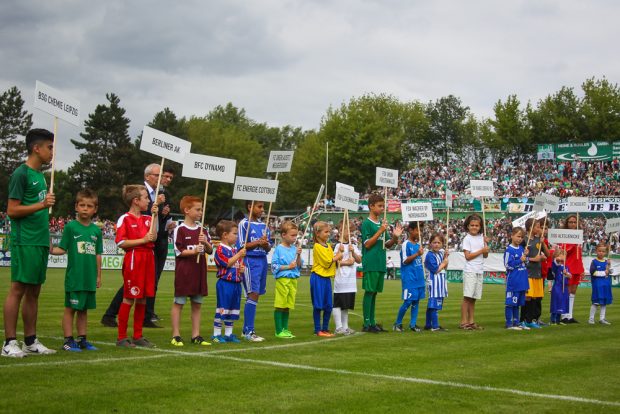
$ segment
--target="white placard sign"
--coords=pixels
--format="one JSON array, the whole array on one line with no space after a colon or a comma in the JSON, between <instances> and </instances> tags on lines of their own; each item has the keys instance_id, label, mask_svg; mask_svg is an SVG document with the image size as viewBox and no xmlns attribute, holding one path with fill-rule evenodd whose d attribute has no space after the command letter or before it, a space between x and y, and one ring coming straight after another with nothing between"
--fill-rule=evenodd
<instances>
[{"instance_id":1,"label":"white placard sign","mask_svg":"<svg viewBox=\"0 0 620 414\"><path fill-rule=\"evenodd\" d=\"M358 209L359 193L355 192L348 188L343 186L336 186L336 194L334 204L336 207L345 209L353 211L357 211Z\"/></svg>"},{"instance_id":2,"label":"white placard sign","mask_svg":"<svg viewBox=\"0 0 620 414\"><path fill-rule=\"evenodd\" d=\"M269 157L267 169L268 173L274 172L278 173L283 172L290 172L294 155L294 151L271 151Z\"/></svg>"},{"instance_id":3,"label":"white placard sign","mask_svg":"<svg viewBox=\"0 0 620 414\"><path fill-rule=\"evenodd\" d=\"M376 186L381 187L385 187L398 188L398 170L389 169L378 167L376 167Z\"/></svg>"},{"instance_id":4,"label":"white placard sign","mask_svg":"<svg viewBox=\"0 0 620 414\"><path fill-rule=\"evenodd\" d=\"M512 222L512 227L520 227L525 228L525 224L528 219L533 217L537 220L543 218L548 214L544 211L538 212L532 211L518 218Z\"/></svg>"},{"instance_id":5,"label":"white placard sign","mask_svg":"<svg viewBox=\"0 0 620 414\"><path fill-rule=\"evenodd\" d=\"M583 242L583 230L557 229L549 229L548 234L548 240L550 244L574 244L581 245Z\"/></svg>"},{"instance_id":6,"label":"white placard sign","mask_svg":"<svg viewBox=\"0 0 620 414\"><path fill-rule=\"evenodd\" d=\"M541 195L537 195L534 200L533 211L536 212L540 212L544 210L545 210L545 198Z\"/></svg>"},{"instance_id":7,"label":"white placard sign","mask_svg":"<svg viewBox=\"0 0 620 414\"><path fill-rule=\"evenodd\" d=\"M605 232L609 234L610 233L620 232L620 218L615 218L611 219L607 219L606 223Z\"/></svg>"},{"instance_id":8,"label":"white placard sign","mask_svg":"<svg viewBox=\"0 0 620 414\"><path fill-rule=\"evenodd\" d=\"M249 177L236 176L232 199L250 200L268 202L275 202L277 194L278 184L278 180L272 180Z\"/></svg>"},{"instance_id":9,"label":"white placard sign","mask_svg":"<svg viewBox=\"0 0 620 414\"><path fill-rule=\"evenodd\" d=\"M494 185L493 181L489 180L470 180L470 185L471 193L472 197L476 198L487 197L494 197Z\"/></svg>"},{"instance_id":10,"label":"white placard sign","mask_svg":"<svg viewBox=\"0 0 620 414\"><path fill-rule=\"evenodd\" d=\"M544 209L548 212L553 212L558 211L559 207L560 200L559 197L553 195L547 194L541 194L541 195L544 199Z\"/></svg>"},{"instance_id":11,"label":"white placard sign","mask_svg":"<svg viewBox=\"0 0 620 414\"><path fill-rule=\"evenodd\" d=\"M445 196L445 204L447 208L452 208L453 206L453 193L450 189L446 189Z\"/></svg>"},{"instance_id":12,"label":"white placard sign","mask_svg":"<svg viewBox=\"0 0 620 414\"><path fill-rule=\"evenodd\" d=\"M342 187L347 189L351 191L355 191L353 186L336 181L336 188Z\"/></svg>"},{"instance_id":13,"label":"white placard sign","mask_svg":"<svg viewBox=\"0 0 620 414\"><path fill-rule=\"evenodd\" d=\"M433 220L432 203L401 203L401 210L403 222L420 221L429 221Z\"/></svg>"},{"instance_id":14,"label":"white placard sign","mask_svg":"<svg viewBox=\"0 0 620 414\"><path fill-rule=\"evenodd\" d=\"M567 205L566 212L588 212L588 201L589 203L588 197L567 197Z\"/></svg>"},{"instance_id":15,"label":"white placard sign","mask_svg":"<svg viewBox=\"0 0 620 414\"><path fill-rule=\"evenodd\" d=\"M141 140L140 149L144 151L161 157L165 159L174 161L183 164L186 156L190 153L191 147L191 142L176 137L147 126L144 126Z\"/></svg>"},{"instance_id":16,"label":"white placard sign","mask_svg":"<svg viewBox=\"0 0 620 414\"><path fill-rule=\"evenodd\" d=\"M80 126L80 105L79 101L39 81L36 81L35 88L35 96L33 106L36 108L76 126Z\"/></svg>"},{"instance_id":17,"label":"white placard sign","mask_svg":"<svg viewBox=\"0 0 620 414\"><path fill-rule=\"evenodd\" d=\"M182 176L187 177L220 182L234 183L235 179L236 160L191 153L185 157L183 164Z\"/></svg>"}]
</instances>

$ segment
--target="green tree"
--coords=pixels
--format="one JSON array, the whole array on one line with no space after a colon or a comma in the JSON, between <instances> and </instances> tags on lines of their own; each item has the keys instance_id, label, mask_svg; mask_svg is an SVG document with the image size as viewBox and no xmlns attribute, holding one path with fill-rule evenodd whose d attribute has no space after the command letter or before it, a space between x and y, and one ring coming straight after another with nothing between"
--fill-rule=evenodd
<instances>
[{"instance_id":1,"label":"green tree","mask_svg":"<svg viewBox=\"0 0 620 414\"><path fill-rule=\"evenodd\" d=\"M520 108L520 102L516 95L509 95L505 102L498 100L494 106L494 119L490 120L490 124L496 133L490 136L491 140L486 142L491 150L500 157L515 156L519 156L533 152L535 147L532 143L531 134L531 130L526 112Z\"/></svg>"},{"instance_id":2,"label":"green tree","mask_svg":"<svg viewBox=\"0 0 620 414\"><path fill-rule=\"evenodd\" d=\"M589 78L582 85L584 95L580 109L580 115L584 122L584 132L583 139L587 141L595 141L602 140L610 142L620 139L620 89L617 84L612 84L605 78L598 80L594 78Z\"/></svg>"},{"instance_id":3,"label":"green tree","mask_svg":"<svg viewBox=\"0 0 620 414\"><path fill-rule=\"evenodd\" d=\"M463 105L460 99L452 95L448 95L428 104L425 111L429 121L429 129L426 140L426 155L432 162L441 162L445 165L452 160L457 160L464 161L464 124L469 114L469 107Z\"/></svg>"},{"instance_id":4,"label":"green tree","mask_svg":"<svg viewBox=\"0 0 620 414\"><path fill-rule=\"evenodd\" d=\"M83 187L88 187L97 191L99 198L99 213L102 218L113 218L128 208L122 202L121 191L124 184L133 183L135 179L127 173L145 166L134 166L132 161L135 150L128 133L129 120L125 115L125 109L120 106L120 100L114 93L110 93L105 95L108 103L104 105L98 105L85 122L85 132L80 134L81 140L71 140L75 147L82 152L78 160L69 168L68 173L72 181L74 192Z\"/></svg>"},{"instance_id":5,"label":"green tree","mask_svg":"<svg viewBox=\"0 0 620 414\"><path fill-rule=\"evenodd\" d=\"M26 155L25 136L32 126L32 115L23 109L24 102L21 96L21 93L17 87L13 86L0 95L0 210L6 211L8 199L8 184L9 178L15 168L17 168L23 161Z\"/></svg>"},{"instance_id":6,"label":"green tree","mask_svg":"<svg viewBox=\"0 0 620 414\"><path fill-rule=\"evenodd\" d=\"M527 115L532 128L532 133L533 143L546 143L579 142L583 141L583 132L584 128L583 121L580 114L580 100L575 94L573 88L563 87L557 92L539 101L535 109L528 105Z\"/></svg>"}]
</instances>

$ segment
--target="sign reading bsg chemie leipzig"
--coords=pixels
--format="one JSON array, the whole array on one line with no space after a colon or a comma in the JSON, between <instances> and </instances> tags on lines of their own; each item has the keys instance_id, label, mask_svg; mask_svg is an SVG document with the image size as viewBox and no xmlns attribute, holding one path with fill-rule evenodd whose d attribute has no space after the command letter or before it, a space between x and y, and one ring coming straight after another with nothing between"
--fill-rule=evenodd
<instances>
[{"instance_id":1,"label":"sign reading bsg chemie leipzig","mask_svg":"<svg viewBox=\"0 0 620 414\"><path fill-rule=\"evenodd\" d=\"M267 169L267 173L274 172L278 173L281 172L290 172L294 155L294 151L271 151L269 157Z\"/></svg>"},{"instance_id":2,"label":"sign reading bsg chemie leipzig","mask_svg":"<svg viewBox=\"0 0 620 414\"><path fill-rule=\"evenodd\" d=\"M494 186L493 181L489 180L470 180L470 185L471 193L472 197L476 198L487 197L494 197Z\"/></svg>"},{"instance_id":3,"label":"sign reading bsg chemie leipzig","mask_svg":"<svg viewBox=\"0 0 620 414\"><path fill-rule=\"evenodd\" d=\"M344 186L340 186L336 185L336 193L334 203L336 207L354 211L358 211L359 194L351 189Z\"/></svg>"},{"instance_id":4,"label":"sign reading bsg chemie leipzig","mask_svg":"<svg viewBox=\"0 0 620 414\"><path fill-rule=\"evenodd\" d=\"M191 142L179 138L147 126L144 126L142 135L140 149L144 151L161 157L165 159L174 161L183 164L186 155L190 153L191 147Z\"/></svg>"},{"instance_id":5,"label":"sign reading bsg chemie leipzig","mask_svg":"<svg viewBox=\"0 0 620 414\"><path fill-rule=\"evenodd\" d=\"M576 244L581 245L583 242L583 230L557 229L549 229L548 234L548 239L549 243L554 244Z\"/></svg>"},{"instance_id":6,"label":"sign reading bsg chemie leipzig","mask_svg":"<svg viewBox=\"0 0 620 414\"><path fill-rule=\"evenodd\" d=\"M237 176L234 183L233 199L250 200L268 202L275 202L278 188L278 181L276 180L261 179L257 178Z\"/></svg>"},{"instance_id":7,"label":"sign reading bsg chemie leipzig","mask_svg":"<svg viewBox=\"0 0 620 414\"><path fill-rule=\"evenodd\" d=\"M378 167L376 167L376 186L381 187L385 187L398 188L398 170L389 169Z\"/></svg>"},{"instance_id":8,"label":"sign reading bsg chemie leipzig","mask_svg":"<svg viewBox=\"0 0 620 414\"><path fill-rule=\"evenodd\" d=\"M35 88L35 92L34 107L76 126L80 126L80 105L79 101L39 81L36 81Z\"/></svg>"},{"instance_id":9,"label":"sign reading bsg chemie leipzig","mask_svg":"<svg viewBox=\"0 0 620 414\"><path fill-rule=\"evenodd\" d=\"M401 203L401 210L403 222L420 221L429 221L433 220L432 203Z\"/></svg>"},{"instance_id":10,"label":"sign reading bsg chemie leipzig","mask_svg":"<svg viewBox=\"0 0 620 414\"><path fill-rule=\"evenodd\" d=\"M588 197L568 197L567 200L566 212L588 212L588 201L589 203Z\"/></svg>"},{"instance_id":11,"label":"sign reading bsg chemie leipzig","mask_svg":"<svg viewBox=\"0 0 620 414\"><path fill-rule=\"evenodd\" d=\"M185 158L183 164L182 176L187 177L213 181L231 183L235 181L236 160L216 157L198 154L189 153Z\"/></svg>"},{"instance_id":12,"label":"sign reading bsg chemie leipzig","mask_svg":"<svg viewBox=\"0 0 620 414\"><path fill-rule=\"evenodd\" d=\"M611 219L607 219L606 223L605 232L609 234L610 233L620 232L620 218L615 218Z\"/></svg>"}]
</instances>

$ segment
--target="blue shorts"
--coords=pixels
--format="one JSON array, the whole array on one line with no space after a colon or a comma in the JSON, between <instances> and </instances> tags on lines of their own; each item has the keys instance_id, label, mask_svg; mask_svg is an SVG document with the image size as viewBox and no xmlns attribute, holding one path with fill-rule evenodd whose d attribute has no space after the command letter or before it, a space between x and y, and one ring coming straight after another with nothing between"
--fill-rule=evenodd
<instances>
[{"instance_id":1,"label":"blue shorts","mask_svg":"<svg viewBox=\"0 0 620 414\"><path fill-rule=\"evenodd\" d=\"M219 278L216 283L216 295L217 301L215 317L216 319L227 320L238 320L240 313L240 305L242 289L241 283L229 282Z\"/></svg>"},{"instance_id":2,"label":"blue shorts","mask_svg":"<svg viewBox=\"0 0 620 414\"><path fill-rule=\"evenodd\" d=\"M255 293L262 295L266 293L266 285L268 265L266 256L246 256L246 265L244 281L244 287L246 294Z\"/></svg>"},{"instance_id":3,"label":"blue shorts","mask_svg":"<svg viewBox=\"0 0 620 414\"><path fill-rule=\"evenodd\" d=\"M427 308L429 309L442 310L443 306L443 302L444 298L430 298L428 299Z\"/></svg>"},{"instance_id":4,"label":"blue shorts","mask_svg":"<svg viewBox=\"0 0 620 414\"><path fill-rule=\"evenodd\" d=\"M506 298L505 305L508 306L524 306L526 301L525 299L526 297L526 291L507 291L506 294Z\"/></svg>"},{"instance_id":5,"label":"blue shorts","mask_svg":"<svg viewBox=\"0 0 620 414\"><path fill-rule=\"evenodd\" d=\"M310 278L310 289L313 308L327 311L331 311L333 307L331 277L322 277L312 272Z\"/></svg>"},{"instance_id":6,"label":"blue shorts","mask_svg":"<svg viewBox=\"0 0 620 414\"><path fill-rule=\"evenodd\" d=\"M422 287L404 287L402 291L402 299L405 301L418 301L425 298L425 292L426 290L424 286Z\"/></svg>"}]
</instances>

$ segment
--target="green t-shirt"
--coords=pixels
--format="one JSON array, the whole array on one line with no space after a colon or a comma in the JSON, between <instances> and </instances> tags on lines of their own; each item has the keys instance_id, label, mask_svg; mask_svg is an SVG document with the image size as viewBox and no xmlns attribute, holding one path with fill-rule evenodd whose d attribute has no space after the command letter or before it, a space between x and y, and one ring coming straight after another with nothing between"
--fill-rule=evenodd
<instances>
[{"instance_id":1,"label":"green t-shirt","mask_svg":"<svg viewBox=\"0 0 620 414\"><path fill-rule=\"evenodd\" d=\"M88 226L85 226L75 219L65 225L62 238L58 246L67 252L68 262L65 279L65 291L96 291L97 267L96 255L101 255L103 251L102 234L100 228L92 223Z\"/></svg>"},{"instance_id":2,"label":"green t-shirt","mask_svg":"<svg viewBox=\"0 0 620 414\"><path fill-rule=\"evenodd\" d=\"M47 193L47 186L44 175L39 171L33 169L22 163L12 174L9 183L9 199L21 200L21 204L25 206L43 202ZM34 213L24 217L16 219L11 219L11 243L15 245L25 245L49 247L50 236L49 229L49 216L48 209L44 208Z\"/></svg>"},{"instance_id":3,"label":"green t-shirt","mask_svg":"<svg viewBox=\"0 0 620 414\"><path fill-rule=\"evenodd\" d=\"M368 250L365 246L365 242L374 236L381 227L381 223L372 221L370 218L366 218L363 222L361 227L362 247L362 263L364 271L374 271L385 272L387 271L386 262L386 251L383 247L383 241L385 237L387 242L387 232L377 239L376 243Z\"/></svg>"}]
</instances>

